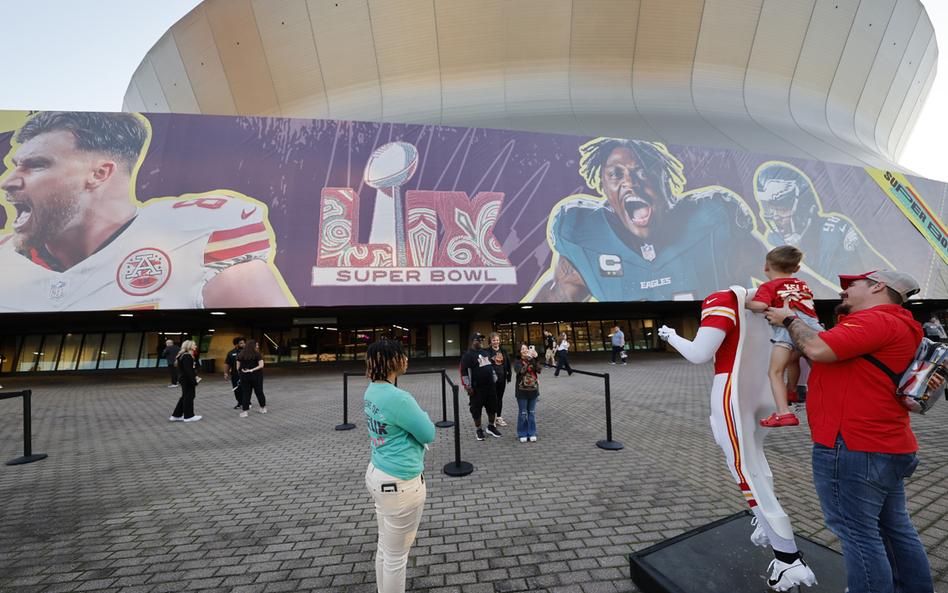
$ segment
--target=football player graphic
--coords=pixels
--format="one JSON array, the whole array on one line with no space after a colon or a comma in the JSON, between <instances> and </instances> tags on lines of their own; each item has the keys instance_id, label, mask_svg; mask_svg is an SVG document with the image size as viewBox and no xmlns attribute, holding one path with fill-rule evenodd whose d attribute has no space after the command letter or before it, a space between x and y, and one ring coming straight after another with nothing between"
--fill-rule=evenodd
<instances>
[{"instance_id":1,"label":"football player graphic","mask_svg":"<svg viewBox=\"0 0 948 593\"><path fill-rule=\"evenodd\" d=\"M39 112L18 129L0 186L5 193L10 233L0 236L0 267L5 281L0 286L0 312L170 308L174 309L295 306L295 302L272 261L275 241L264 204L240 195L218 192L152 200L143 206L129 193L150 133L147 121L135 114L118 113Z\"/></svg>"},{"instance_id":2,"label":"football player graphic","mask_svg":"<svg viewBox=\"0 0 948 593\"><path fill-rule=\"evenodd\" d=\"M578 195L563 199L552 211L548 225L548 240L554 253L551 267L522 300L548 302L662 300L695 300L723 285L749 285L766 252L753 215L741 198L726 188L715 186L684 192L686 181L681 162L661 143L607 138L599 138L581 146L580 174L600 196Z\"/></svg>"},{"instance_id":3,"label":"football player graphic","mask_svg":"<svg viewBox=\"0 0 948 593\"><path fill-rule=\"evenodd\" d=\"M678 336L674 329L663 326L658 331L660 337L674 347L691 363L702 364L714 359L714 375L711 394L711 423L714 439L724 452L730 472L740 488L754 515L751 540L756 546L770 546L775 556L769 567L771 574L767 582L774 591L786 591L803 584L810 586L816 583L816 577L799 553L790 521L774 494L772 474L763 451L763 440L772 429L761 427L757 422L773 413L775 407L766 372L769 362L771 329L763 317L744 308L744 301L754 296L744 288L732 286L730 290L714 292L702 303L700 326L694 340L690 341Z\"/></svg>"},{"instance_id":4,"label":"football player graphic","mask_svg":"<svg viewBox=\"0 0 948 593\"><path fill-rule=\"evenodd\" d=\"M896 269L868 243L862 234L848 218L838 213L823 213L820 201L809 178L799 169L785 162L771 161L761 165L755 174L754 187L762 218L769 224L764 239L770 246L791 245L804 251L803 266L824 280L833 289L817 291L817 297L834 298L840 289L836 280L839 275L857 274L864 270Z\"/></svg>"}]
</instances>

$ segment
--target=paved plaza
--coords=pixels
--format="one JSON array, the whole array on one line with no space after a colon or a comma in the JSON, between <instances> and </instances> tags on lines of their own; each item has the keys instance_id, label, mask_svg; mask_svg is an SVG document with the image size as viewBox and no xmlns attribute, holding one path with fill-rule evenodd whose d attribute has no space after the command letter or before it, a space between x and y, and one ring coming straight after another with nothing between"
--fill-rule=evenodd
<instances>
[{"instance_id":1,"label":"paved plaza","mask_svg":"<svg viewBox=\"0 0 948 593\"><path fill-rule=\"evenodd\" d=\"M374 592L375 515L363 478L370 451L361 405L366 378L350 376L349 418L356 430L335 431L343 421L342 371L360 372L362 365L264 370L269 414L238 418L234 399L219 369L197 386L196 423L168 422L180 390L166 388L167 372L65 376L0 376L3 392L32 388L33 453L48 453L46 460L19 466L0 465L0 590L23 592L98 591L123 592ZM608 354L570 356L574 368L611 375L613 439L625 445L619 452L596 447L606 436L602 379L576 374L554 380L551 370L541 374L537 442L521 444L511 423L500 437L477 443L466 406L460 411L461 459L475 465L471 475L449 478L441 469L455 459L454 428L441 428L425 460L428 497L423 520L409 559L408 587L410 591L477 593L524 591L606 593L637 590L630 580L628 554L747 508L712 437L708 419L712 365L691 365L675 354L635 354L627 366L606 365ZM939 593L948 591L948 403L942 401L926 417L913 417L922 462L907 485L910 511L929 555ZM811 479L809 433L803 413L801 427L775 430L765 443L777 493L797 532L839 550L838 541L825 527ZM22 399L0 400L0 462L23 455ZM440 376L420 375L399 379L436 422L442 417ZM516 401L508 392L503 416L516 418ZM766 592L766 565L760 566L760 591ZM455 361L443 365L456 378ZM420 363L411 370L443 368Z\"/></svg>"}]
</instances>

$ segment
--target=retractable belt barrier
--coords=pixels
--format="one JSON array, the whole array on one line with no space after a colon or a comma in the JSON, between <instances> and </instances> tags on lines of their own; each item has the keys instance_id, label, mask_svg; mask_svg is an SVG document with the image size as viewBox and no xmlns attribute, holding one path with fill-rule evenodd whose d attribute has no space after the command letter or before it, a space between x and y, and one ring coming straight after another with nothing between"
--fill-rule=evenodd
<instances>
[{"instance_id":1,"label":"retractable belt barrier","mask_svg":"<svg viewBox=\"0 0 948 593\"><path fill-rule=\"evenodd\" d=\"M20 457L7 462L6 465L17 465L29 463L47 458L47 454L32 454L31 447L31 390L24 390L18 392L0 393L0 400L18 397L23 397L24 433L24 455Z\"/></svg>"},{"instance_id":2,"label":"retractable belt barrier","mask_svg":"<svg viewBox=\"0 0 948 593\"><path fill-rule=\"evenodd\" d=\"M607 450L619 450L624 448L623 444L612 439L611 393L609 373L597 373L580 370L573 368L572 373L576 373L588 376L603 378L604 382L606 429L607 434L605 440L601 440L596 443L598 447Z\"/></svg>"}]
</instances>

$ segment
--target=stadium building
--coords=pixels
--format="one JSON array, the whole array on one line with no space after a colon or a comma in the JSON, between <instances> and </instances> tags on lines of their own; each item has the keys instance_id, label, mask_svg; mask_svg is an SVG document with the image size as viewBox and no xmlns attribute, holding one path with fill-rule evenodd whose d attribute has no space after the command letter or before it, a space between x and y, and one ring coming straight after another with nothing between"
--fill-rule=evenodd
<instances>
[{"instance_id":1,"label":"stadium building","mask_svg":"<svg viewBox=\"0 0 948 593\"><path fill-rule=\"evenodd\" d=\"M418 358L455 357L466 349L471 331L500 331L507 346L524 339L538 344L543 329L568 333L574 352L608 351L611 328L618 324L635 350L664 349L655 332L663 323L693 334L700 302L713 289L762 280L763 253L779 244L798 244L808 255L801 273L816 293L820 314L829 313L838 275L887 266L912 272L922 284L917 317L925 318L948 300L947 186L916 176L897 165L936 75L938 50L932 25L920 0L342 0L205 0L171 28L145 56L128 86L122 109L140 115L147 134L130 183L138 228L147 217L181 234L179 219L210 237L201 244L207 283L226 270L270 267L229 293L257 292L273 298L212 298L207 290L183 304L159 298L183 273L163 234L110 238L116 256L97 273L116 285L79 299L81 279L59 280L53 249L37 251L12 235L29 221L22 208L8 203L0 240L0 272L36 285L9 283L0 303L2 372L73 371L155 368L164 339L196 338L205 357L221 359L236 334L258 340L268 363L299 364L357 360L379 336L395 336ZM16 152L28 148L27 114L10 114L3 135L5 186L17 189ZM232 211L257 226L212 226ZM44 269L38 285L25 261ZM615 190L608 182L621 156Z\"/></svg>"}]
</instances>

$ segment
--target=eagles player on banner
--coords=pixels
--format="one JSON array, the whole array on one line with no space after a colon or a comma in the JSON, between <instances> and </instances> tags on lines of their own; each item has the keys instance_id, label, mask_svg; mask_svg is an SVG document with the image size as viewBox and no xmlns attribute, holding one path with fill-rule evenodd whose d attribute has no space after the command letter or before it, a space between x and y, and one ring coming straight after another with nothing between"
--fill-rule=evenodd
<instances>
[{"instance_id":1,"label":"eagles player on banner","mask_svg":"<svg viewBox=\"0 0 948 593\"><path fill-rule=\"evenodd\" d=\"M0 312L168 308L172 309L295 306L295 302L272 262L275 241L264 204L236 194L213 193L152 200L142 206L130 195L137 164L150 135L145 121L135 114L122 113L42 112L28 120L17 133L0 187L4 191L12 234L0 235Z\"/></svg>"},{"instance_id":2,"label":"eagles player on banner","mask_svg":"<svg viewBox=\"0 0 948 593\"><path fill-rule=\"evenodd\" d=\"M756 229L753 215L740 197L723 187L713 187L682 193L686 183L681 162L669 153L664 144L620 139L600 138L581 146L580 174L601 197L578 195L562 200L551 213L547 236L554 254L551 270L542 276L523 301L570 302L574 301L695 300L723 285L748 285L766 251Z\"/></svg>"},{"instance_id":3,"label":"eagles player on banner","mask_svg":"<svg viewBox=\"0 0 948 593\"><path fill-rule=\"evenodd\" d=\"M858 274L865 270L894 269L892 265L873 248L849 219L838 213L824 214L818 197L808 177L797 168L785 162L771 161L760 166L755 175L755 196L760 206L762 217L770 226L764 238L767 243L775 247L787 244L801 249L805 255L802 264L825 281L833 289L820 291L814 286L816 297L835 298L839 290L835 280L839 275Z\"/></svg>"}]
</instances>

